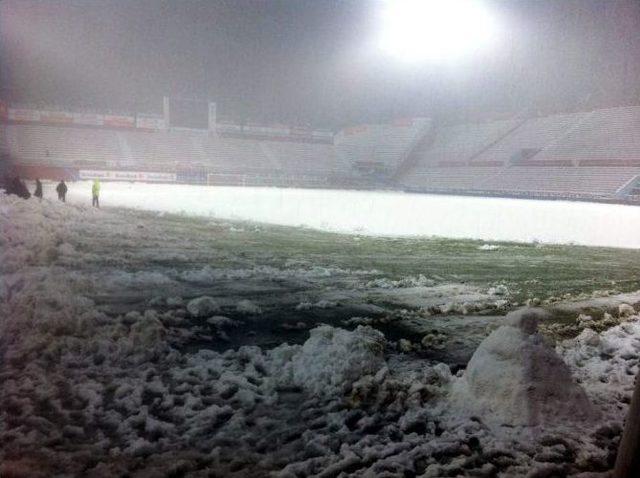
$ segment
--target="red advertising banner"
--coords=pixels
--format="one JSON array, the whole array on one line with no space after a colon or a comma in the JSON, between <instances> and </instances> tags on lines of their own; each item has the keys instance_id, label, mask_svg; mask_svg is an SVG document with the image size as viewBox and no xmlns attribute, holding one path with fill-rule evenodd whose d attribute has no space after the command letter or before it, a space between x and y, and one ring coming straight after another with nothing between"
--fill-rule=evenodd
<instances>
[{"instance_id":1,"label":"red advertising banner","mask_svg":"<svg viewBox=\"0 0 640 478\"><path fill-rule=\"evenodd\" d=\"M8 119L13 121L22 122L36 122L40 121L40 112L37 110L26 109L20 108L8 108Z\"/></svg>"},{"instance_id":2,"label":"red advertising banner","mask_svg":"<svg viewBox=\"0 0 640 478\"><path fill-rule=\"evenodd\" d=\"M43 165L29 165L19 164L14 166L14 174L18 175L20 178L29 180L40 179L54 180L58 181L62 179L67 180L73 180L77 179L77 170L71 168L67 168Z\"/></svg>"},{"instance_id":3,"label":"red advertising banner","mask_svg":"<svg viewBox=\"0 0 640 478\"><path fill-rule=\"evenodd\" d=\"M4 102L0 101L0 120L6 120L8 117L8 108L6 104Z\"/></svg>"},{"instance_id":4,"label":"red advertising banner","mask_svg":"<svg viewBox=\"0 0 640 478\"><path fill-rule=\"evenodd\" d=\"M401 127L408 127L413 126L414 121L413 118L397 118L392 121L392 126Z\"/></svg>"},{"instance_id":5,"label":"red advertising banner","mask_svg":"<svg viewBox=\"0 0 640 478\"><path fill-rule=\"evenodd\" d=\"M62 124L69 124L73 123L74 118L72 113L61 111L40 111L40 121L45 123Z\"/></svg>"},{"instance_id":6,"label":"red advertising banner","mask_svg":"<svg viewBox=\"0 0 640 478\"><path fill-rule=\"evenodd\" d=\"M104 126L119 128L135 128L135 121L134 117L130 116L112 115L104 115Z\"/></svg>"},{"instance_id":7,"label":"red advertising banner","mask_svg":"<svg viewBox=\"0 0 640 478\"><path fill-rule=\"evenodd\" d=\"M358 125L360 126L355 126L349 127L344 129L344 134L347 135L353 135L365 133L368 130L367 125Z\"/></svg>"}]
</instances>

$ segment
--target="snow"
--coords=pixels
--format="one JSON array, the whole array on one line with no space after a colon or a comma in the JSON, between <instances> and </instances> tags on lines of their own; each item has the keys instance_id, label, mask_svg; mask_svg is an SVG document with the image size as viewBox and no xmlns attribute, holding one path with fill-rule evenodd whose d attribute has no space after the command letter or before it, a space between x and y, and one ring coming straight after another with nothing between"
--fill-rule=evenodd
<instances>
[{"instance_id":1,"label":"snow","mask_svg":"<svg viewBox=\"0 0 640 478\"><path fill-rule=\"evenodd\" d=\"M241 313L248 314L253 314L253 315L262 313L260 306L251 301L247 299L242 299L244 300L239 301L236 306L236 310Z\"/></svg>"},{"instance_id":2,"label":"snow","mask_svg":"<svg viewBox=\"0 0 640 478\"><path fill-rule=\"evenodd\" d=\"M625 303L618 305L618 311L620 316L625 317L627 317L635 314L635 310L634 309L631 305Z\"/></svg>"},{"instance_id":3,"label":"snow","mask_svg":"<svg viewBox=\"0 0 640 478\"><path fill-rule=\"evenodd\" d=\"M373 328L373 317L345 315L352 329L299 322L295 303L331 315L341 307L336 290L304 301L297 295L290 297L287 320L304 337L298 345L243 346L217 350L190 346L190 339L238 330L245 319L257 328L267 321L269 300L279 281L337 283L345 270L290 263L284 267L246 264L238 257L226 258L228 267L215 267L221 256L215 247L203 247L195 239L172 235L151 221L133 224L126 212L51 202L25 201L0 194L0 476L6 476L368 476L578 476L586 472L605 472L610 468L638 366L640 318L631 306L620 308L620 324L600 333L587 328L576 338L550 346L536 332L530 311L513 316L481 343L466 370L454 374L446 364L420 358L415 349L438 346L439 334L429 333L405 345ZM374 282L371 271L348 271L357 292L406 302L419 295L417 306L442 306L450 312L498 298L483 292L488 286L433 284L424 276ZM212 287L222 281L232 281L239 293ZM415 315L414 319L429 327L431 315ZM111 184L104 184L106 204ZM173 261L186 257L182 269Z\"/></svg>"},{"instance_id":4,"label":"snow","mask_svg":"<svg viewBox=\"0 0 640 478\"><path fill-rule=\"evenodd\" d=\"M288 348L274 350L271 355L278 360L282 360L282 353L288 361L283 367L282 379L304 388L316 395L327 394L340 394L349 389L356 380L365 375L373 375L384 366L383 354L385 346L385 338L381 333L369 327L359 325L353 333L327 326L321 326L310 331L310 337L292 357Z\"/></svg>"},{"instance_id":5,"label":"snow","mask_svg":"<svg viewBox=\"0 0 640 478\"><path fill-rule=\"evenodd\" d=\"M105 182L101 191L101 204L107 207L128 207L153 211L251 221L292 226L304 226L316 229L365 235L408 236L433 236L480 239L488 241L515 241L640 248L640 210L637 206L567 201L553 201L416 194L381 191L346 191L342 190L217 187L207 186ZM77 204L90 204L91 183L87 181L69 183L68 201Z\"/></svg>"},{"instance_id":6,"label":"snow","mask_svg":"<svg viewBox=\"0 0 640 478\"><path fill-rule=\"evenodd\" d=\"M461 407L470 407L473 413L483 417L486 422L510 426L521 425L532 426L552 423L556 425L564 421L583 420L593 420L598 416L591 405L584 390L572 380L571 372L554 350L537 332L537 320L544 318L544 313L535 309L527 309L507 314L506 323L491 334L476 350L454 392L454 396Z\"/></svg>"},{"instance_id":7,"label":"snow","mask_svg":"<svg viewBox=\"0 0 640 478\"><path fill-rule=\"evenodd\" d=\"M638 370L638 357L640 353L640 327L639 316L635 315L626 318L626 322L611 328L600 334L590 329L584 329L578 337L559 343L556 349L566 363L572 368L574 375L584 387L594 404L611 414L619 414L621 406L621 401L627 403L632 393L633 383Z\"/></svg>"},{"instance_id":8,"label":"snow","mask_svg":"<svg viewBox=\"0 0 640 478\"><path fill-rule=\"evenodd\" d=\"M187 309L190 314L195 317L206 317L214 313L219 312L220 308L219 304L211 297L207 296L203 296L190 300L187 305Z\"/></svg>"}]
</instances>

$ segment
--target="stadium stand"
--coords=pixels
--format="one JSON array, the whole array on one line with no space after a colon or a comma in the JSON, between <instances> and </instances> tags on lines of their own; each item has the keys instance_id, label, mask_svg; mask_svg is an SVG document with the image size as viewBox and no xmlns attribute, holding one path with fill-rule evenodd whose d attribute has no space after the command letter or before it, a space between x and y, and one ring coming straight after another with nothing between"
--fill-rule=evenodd
<instances>
[{"instance_id":1,"label":"stadium stand","mask_svg":"<svg viewBox=\"0 0 640 478\"><path fill-rule=\"evenodd\" d=\"M353 170L362 174L377 174L383 177L388 177L396 171L405 158L430 128L430 121L425 118L415 118L388 124L367 124L345 129L336 135L334 139L336 154L352 165Z\"/></svg>"},{"instance_id":2,"label":"stadium stand","mask_svg":"<svg viewBox=\"0 0 640 478\"><path fill-rule=\"evenodd\" d=\"M53 127L42 125L7 125L5 132L8 150L12 156L21 162L32 163L43 163L51 165L68 165L89 161L103 164L119 162L122 158L122 152L118 146L117 131L101 129L67 128Z\"/></svg>"},{"instance_id":3,"label":"stadium stand","mask_svg":"<svg viewBox=\"0 0 640 478\"><path fill-rule=\"evenodd\" d=\"M500 141L494 144L472 159L473 163L496 161L503 164L514 163L528 159L566 136L570 129L579 123L587 115L584 113L574 113L576 114L558 115L528 119Z\"/></svg>"},{"instance_id":4,"label":"stadium stand","mask_svg":"<svg viewBox=\"0 0 640 478\"><path fill-rule=\"evenodd\" d=\"M425 149L414 152L417 156L416 166L419 170L440 165L466 164L470 158L492 143L501 138L520 123L516 120L503 120L501 121L445 126L438 128L431 144L426 145Z\"/></svg>"},{"instance_id":5,"label":"stadium stand","mask_svg":"<svg viewBox=\"0 0 640 478\"><path fill-rule=\"evenodd\" d=\"M504 195L530 197L578 198L604 200L640 200L640 105L585 112L454 125L435 125L427 118L418 118L381 125L370 124L346 128L334 136L334 142L314 139L312 130L303 130L306 136L292 135L289 141L283 136L223 134L208 130L60 125L31 121L4 121L0 133L0 152L26 176L46 175L70 177L121 171L115 178L235 185L299 187L384 187L426 192ZM150 172L137 176L132 172Z\"/></svg>"},{"instance_id":6,"label":"stadium stand","mask_svg":"<svg viewBox=\"0 0 640 478\"><path fill-rule=\"evenodd\" d=\"M615 197L633 177L640 174L640 168L616 167L558 167L552 166L544 167L535 166L531 167L512 167L503 169L499 174L489 177L482 185L483 191L502 192L520 195L530 195L533 190L539 195L545 195L575 197Z\"/></svg>"},{"instance_id":7,"label":"stadium stand","mask_svg":"<svg viewBox=\"0 0 640 478\"><path fill-rule=\"evenodd\" d=\"M500 173L503 169L496 167L437 167L435 168L422 168L414 173L409 174L403 182L404 186L413 190L429 192L465 192L482 191L484 183L493 176Z\"/></svg>"},{"instance_id":8,"label":"stadium stand","mask_svg":"<svg viewBox=\"0 0 640 478\"><path fill-rule=\"evenodd\" d=\"M623 164L627 162L640 162L640 106L596 110L588 114L561 140L544 149L535 159L540 160L553 160L558 159L570 161L576 164L584 165L593 164Z\"/></svg>"},{"instance_id":9,"label":"stadium stand","mask_svg":"<svg viewBox=\"0 0 640 478\"><path fill-rule=\"evenodd\" d=\"M46 166L169 172L175 172L185 168L206 170L218 185L228 180L231 184L294 185L298 182L304 185L325 185L340 172L346 173L346 167L337 165L331 144L273 141L264 141L221 137L208 131L176 130L151 132L123 131L104 129L65 127L45 125L9 124L2 126L7 139L6 148L13 160L21 164L41 164Z\"/></svg>"}]
</instances>

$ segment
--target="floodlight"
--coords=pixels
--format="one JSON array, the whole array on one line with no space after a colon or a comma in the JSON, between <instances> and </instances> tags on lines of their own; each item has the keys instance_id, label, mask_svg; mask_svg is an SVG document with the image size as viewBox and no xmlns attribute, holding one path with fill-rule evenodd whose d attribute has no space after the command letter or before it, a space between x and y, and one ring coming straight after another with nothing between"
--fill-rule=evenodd
<instances>
[{"instance_id":1,"label":"floodlight","mask_svg":"<svg viewBox=\"0 0 640 478\"><path fill-rule=\"evenodd\" d=\"M380 13L381 27L379 46L382 51L403 61L411 62L426 61L446 61L466 56L487 48L496 40L497 27L495 18L482 0L386 0Z\"/></svg>"}]
</instances>

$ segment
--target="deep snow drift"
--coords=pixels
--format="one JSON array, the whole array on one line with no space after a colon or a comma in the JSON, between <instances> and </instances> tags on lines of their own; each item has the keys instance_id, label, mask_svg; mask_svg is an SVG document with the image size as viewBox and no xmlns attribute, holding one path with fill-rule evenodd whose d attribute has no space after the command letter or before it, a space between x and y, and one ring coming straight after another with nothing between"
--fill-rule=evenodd
<instances>
[{"instance_id":1,"label":"deep snow drift","mask_svg":"<svg viewBox=\"0 0 640 478\"><path fill-rule=\"evenodd\" d=\"M290 226L305 226L328 231L377 235L436 236L455 238L529 242L536 241L547 243L640 248L640 207L634 206L564 201L548 201L413 194L396 192L299 189L221 187L108 182L101 189L101 204L106 207L114 206L233 219L247 220ZM91 183L87 181L69 183L68 199L77 204L90 204Z\"/></svg>"},{"instance_id":2,"label":"deep snow drift","mask_svg":"<svg viewBox=\"0 0 640 478\"><path fill-rule=\"evenodd\" d=\"M368 317L351 317L349 330L334 326L301 324L308 337L301 345L243 346L224 351L190 345L193 335L223 338L241 326L258 334L281 283L295 282L297 288L316 282L326 288L343 277L343 271L317 267L249 265L206 242L198 231L172 231L160 221L135 223L127 213L0 196L0 476L59 476L259 476L295 477L308 476L502 476L575 476L588 472L605 472L611 467L638 364L640 318L631 306L621 307L617 325L599 334L586 327L578 337L552 345L542 338L527 313L515 312L478 347L467 370L453 373L448 365L422 359L410 353L413 346L384 336ZM348 281L399 297L413 290L430 300L429 292L448 290L424 277L381 282L368 271L351 271ZM330 300L300 302L297 298L290 317L312 310L339 310ZM465 293L465 300L495 301L496 289L489 294L467 288L452 293ZM552 392L547 376L555 373L565 387L562 406ZM518 408L520 398L529 407L542 404L533 418ZM575 417L566 417L564 406L575 407ZM423 347L435 347L436 338L424 341ZM485 386L493 379L498 387Z\"/></svg>"}]
</instances>

